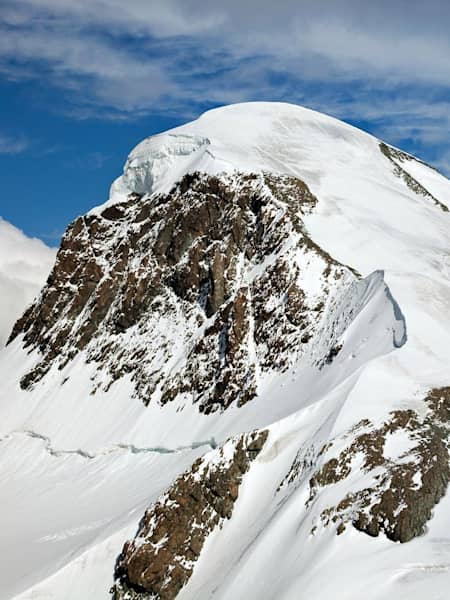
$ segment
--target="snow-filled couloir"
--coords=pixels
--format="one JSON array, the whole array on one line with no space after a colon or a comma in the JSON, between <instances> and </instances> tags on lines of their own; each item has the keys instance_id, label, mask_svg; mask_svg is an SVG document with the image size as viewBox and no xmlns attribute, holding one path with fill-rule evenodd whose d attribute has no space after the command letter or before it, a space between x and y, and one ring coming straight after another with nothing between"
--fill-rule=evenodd
<instances>
[{"instance_id":1,"label":"snow-filled couloir","mask_svg":"<svg viewBox=\"0 0 450 600\"><path fill-rule=\"evenodd\" d=\"M52 272L39 297L17 322L0 357L0 427L3 546L6 550L1 598L173 598L192 599L257 597L269 599L389 597L422 599L426 590L443 599L450 582L450 539L442 525L448 520L450 374L448 309L450 304L449 221L450 182L431 167L351 126L301 107L276 103L248 103L208 111L196 121L143 141L130 154L122 176L113 183L109 200L68 226Z\"/></svg>"}]
</instances>

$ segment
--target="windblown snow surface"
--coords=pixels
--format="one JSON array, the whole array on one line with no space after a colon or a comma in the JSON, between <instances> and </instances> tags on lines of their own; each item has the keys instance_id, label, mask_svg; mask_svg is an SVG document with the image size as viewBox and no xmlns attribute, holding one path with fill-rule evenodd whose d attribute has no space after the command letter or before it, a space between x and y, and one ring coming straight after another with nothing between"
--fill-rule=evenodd
<instances>
[{"instance_id":1,"label":"windblown snow surface","mask_svg":"<svg viewBox=\"0 0 450 600\"><path fill-rule=\"evenodd\" d=\"M335 259L359 272L362 277L348 288L340 331L342 349L331 363L318 371L305 363L295 364L282 374L260 376L257 398L239 408L235 406L206 416L189 403L175 401L162 405L132 399L132 384L125 375L108 390L91 394L90 378L95 368L79 353L60 371L54 367L31 391L21 390L18 382L37 360L38 350L24 351L20 337L0 352L0 495L1 599L109 599L115 562L125 540L133 537L144 511L194 460L222 443L231 435L262 427L270 430L266 444L246 474L231 519L208 537L189 581L178 596L184 600L247 598L294 600L424 599L445 600L450 588L450 494L437 503L425 534L405 544L394 543L382 535L372 538L350 526L339 536L335 527L320 526L320 512L342 498L340 485L367 486L363 472L351 481L329 486L310 504L308 480L324 444L340 439L364 418L381 425L395 409L419 408L428 390L450 384L450 275L449 214L428 197L417 193L397 173L374 137L329 117L293 105L251 102L213 110L191 123L143 141L130 153L123 176L114 183L106 207L125 200L130 192L145 194L168 191L186 172L266 172L291 175L303 179L319 202L304 222L311 238ZM411 158L401 165L443 206L450 204L450 183L436 171ZM275 493L300 455L306 470L287 494ZM389 440L389 456L400 456L410 443L407 436L396 435ZM314 294L314 276L302 284ZM328 333L326 323L321 331L324 341Z\"/></svg>"},{"instance_id":2,"label":"windblown snow surface","mask_svg":"<svg viewBox=\"0 0 450 600\"><path fill-rule=\"evenodd\" d=\"M18 229L0 217L0 347L4 346L14 324L17 319L38 293L49 273L54 261L56 250L47 247L44 243L37 239L31 239L27 237Z\"/></svg>"}]
</instances>

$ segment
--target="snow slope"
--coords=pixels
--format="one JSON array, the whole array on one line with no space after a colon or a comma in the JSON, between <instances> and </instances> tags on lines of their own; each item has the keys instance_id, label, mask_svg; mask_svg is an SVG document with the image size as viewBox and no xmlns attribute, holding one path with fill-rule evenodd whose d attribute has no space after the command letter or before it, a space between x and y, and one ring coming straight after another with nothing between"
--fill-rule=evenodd
<instances>
[{"instance_id":1,"label":"snow slope","mask_svg":"<svg viewBox=\"0 0 450 600\"><path fill-rule=\"evenodd\" d=\"M54 261L56 250L49 248L39 240L27 238L23 233L0 217L0 347L4 345L11 331L13 324L35 297L46 280Z\"/></svg>"},{"instance_id":2,"label":"snow slope","mask_svg":"<svg viewBox=\"0 0 450 600\"><path fill-rule=\"evenodd\" d=\"M393 596L404 599L422 600L425 593L436 599L445 599L450 581L450 536L445 527L450 514L448 494L437 504L425 535L405 544L395 544L381 535L374 539L348 526L340 537L333 528L320 525L321 511L341 499L342 489L358 489L370 479L355 462L353 479L327 487L308 508L309 479L320 460L317 455L326 442L341 448L354 425L367 418L377 427L388 420L390 411L409 409L426 412L422 400L429 389L449 385L450 304L449 213L407 185L372 136L329 117L296 106L274 103L252 103L211 110L194 122L142 142L131 153L122 176L112 186L109 202L92 210L97 216L107 207L125 201L131 191L146 196L169 191L184 174L198 170L210 174L248 172L285 174L302 179L319 201L304 221L310 237L335 259L359 272L363 278L352 283L336 301L332 318L342 321L336 341L344 345L331 364L318 371L304 362L292 365L285 372L260 375L257 400L208 415L199 413L196 407L179 399L163 406L151 401L148 407L132 397L132 383L126 375L109 389L91 395L90 380L95 370L80 351L60 372L55 366L31 391L21 390L18 381L37 361L38 351L24 352L20 337L0 352L0 421L2 513L0 519L1 543L7 558L2 567L1 598L108 598L116 559L125 540L133 535L144 510L197 457L231 435L259 427L269 428L269 439L245 478L231 519L207 539L191 579L179 596L184 599L247 597L295 599L301 598L355 600L363 596L377 600ZM450 182L430 168L410 158L401 166L444 206L450 203ZM277 491L301 452L309 466L293 484ZM324 322L317 344L328 342L336 321ZM313 269L301 284L313 295L316 282ZM407 451L411 441L398 435L396 454Z\"/></svg>"}]
</instances>

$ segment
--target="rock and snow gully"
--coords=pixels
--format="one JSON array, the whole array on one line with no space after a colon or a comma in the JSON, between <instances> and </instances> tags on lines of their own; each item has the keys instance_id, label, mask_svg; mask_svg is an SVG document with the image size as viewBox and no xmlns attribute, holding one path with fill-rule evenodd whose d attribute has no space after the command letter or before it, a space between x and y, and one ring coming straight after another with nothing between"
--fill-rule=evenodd
<instances>
[{"instance_id":1,"label":"rock and snow gully","mask_svg":"<svg viewBox=\"0 0 450 600\"><path fill-rule=\"evenodd\" d=\"M444 600L450 583L449 480L450 344L449 181L427 165L355 128L302 107L273 103L251 103L212 110L196 121L143 141L129 156L122 176L113 183L109 200L72 223L66 231L52 271L39 296L17 322L0 357L0 482L2 497L2 598L149 600L235 598L342 600L398 598L422 600L425 594Z\"/></svg>"}]
</instances>

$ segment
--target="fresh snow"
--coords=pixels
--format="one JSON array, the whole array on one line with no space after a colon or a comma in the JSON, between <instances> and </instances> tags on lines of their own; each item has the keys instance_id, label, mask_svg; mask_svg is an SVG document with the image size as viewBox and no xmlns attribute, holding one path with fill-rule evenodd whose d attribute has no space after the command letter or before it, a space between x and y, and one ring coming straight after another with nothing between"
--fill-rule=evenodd
<instances>
[{"instance_id":1,"label":"fresh snow","mask_svg":"<svg viewBox=\"0 0 450 600\"><path fill-rule=\"evenodd\" d=\"M130 400L132 386L125 376L106 392L89 395L93 365L85 365L82 353L61 372L54 368L30 393L20 390L17 383L37 357L22 350L20 338L0 352L0 454L2 579L0 598L108 599L115 560L125 539L133 535L146 507L196 458L212 445L225 441L229 435L258 427L270 426L269 440L245 477L232 519L208 538L191 580L179 596L183 600L234 598L344 600L397 598L401 600L445 600L450 584L449 494L437 506L426 534L404 545L394 544L381 536L375 540L349 527L338 537L334 528L317 527L318 515L339 496L333 485L307 511L308 466L294 491L274 493L300 450L309 461L316 460L322 444L343 434L363 418L381 424L393 409L421 406L420 400L429 388L449 384L450 362L450 279L449 216L428 198L418 195L393 173L393 164L379 151L379 140L342 122L300 107L276 103L251 103L210 110L196 121L143 141L129 156L124 174L113 184L109 204L124 200L129 192L144 194L166 191L186 172L268 171L302 178L320 201L305 223L311 238L335 258L360 272L364 279L347 288L346 296L333 298L336 323L324 323L321 338L325 344L332 330L343 347L333 363L320 371L302 363L281 375L265 375L258 383L260 397L241 408L231 406L224 414L202 415L186 401L145 407L137 400ZM450 204L450 182L433 170L413 160L401 165L446 206ZM392 440L386 451L398 456L409 449L408 438ZM315 281L306 279L303 283L314 294ZM159 450L134 453L132 447Z\"/></svg>"}]
</instances>

